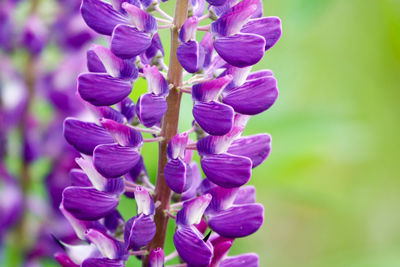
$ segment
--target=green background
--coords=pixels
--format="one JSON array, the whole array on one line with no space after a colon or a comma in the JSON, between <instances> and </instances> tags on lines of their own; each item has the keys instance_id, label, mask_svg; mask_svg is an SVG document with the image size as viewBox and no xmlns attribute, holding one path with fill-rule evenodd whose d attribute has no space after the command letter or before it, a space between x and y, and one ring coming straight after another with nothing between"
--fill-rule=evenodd
<instances>
[{"instance_id":1,"label":"green background","mask_svg":"<svg viewBox=\"0 0 400 267\"><path fill-rule=\"evenodd\" d=\"M257 233L249 237L236 240L230 255L256 251L260 256L261 266L288 267L395 267L400 266L400 162L398 152L400 148L399 134L400 110L400 0L278 0L263 1L266 16L280 16L283 24L283 35L277 45L267 52L264 58L254 69L271 68L277 76L280 93L277 103L268 111L251 119L244 134L267 132L273 137L273 148L270 157L260 166L255 169L250 183L257 187L257 200L265 206L265 223ZM144 154L150 176L154 178L156 171L156 145L145 145ZM182 107L181 131L186 130L191 120L190 98L185 97ZM121 208L126 218L135 214L134 203L123 199ZM162 30L163 45L168 52L168 30ZM162 5L171 14L174 0ZM137 262L132 259L129 266L138 266ZM166 254L172 251L171 245L167 245Z\"/></svg>"}]
</instances>

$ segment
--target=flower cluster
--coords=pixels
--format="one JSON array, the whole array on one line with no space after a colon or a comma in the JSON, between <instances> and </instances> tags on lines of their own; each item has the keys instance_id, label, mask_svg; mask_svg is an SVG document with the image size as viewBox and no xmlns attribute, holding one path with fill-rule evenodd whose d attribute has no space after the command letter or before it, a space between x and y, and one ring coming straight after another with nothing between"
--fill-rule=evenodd
<instances>
[{"instance_id":1,"label":"flower cluster","mask_svg":"<svg viewBox=\"0 0 400 267\"><path fill-rule=\"evenodd\" d=\"M269 109L278 97L277 82L270 70L251 72L252 68L278 40L281 34L281 24L278 17L263 17L262 0L207 0L209 6L205 15L205 0L178 0L175 17L171 17L162 10L158 1L136 1L114 0L111 4L100 0L83 0L81 8L82 16L88 26L100 34L109 36L110 48L94 44L87 52L87 64L89 72L79 75L77 87L78 93L95 115L91 122L69 117L64 123L64 137L81 155L76 161L80 168L72 169L70 173L72 184L64 190L60 209L74 228L82 243L78 245L70 245L59 241L66 251L55 256L63 266L124 266L130 255L142 257L144 266L161 267L173 256L164 257L163 244L154 236L167 230L158 220L167 216L175 220L176 229L173 239L178 255L187 266L259 266L258 256L250 253L232 257L227 255L235 239L247 236L257 231L263 223L264 209L255 199L255 187L245 184L250 180L252 171L268 157L271 147L271 137L267 134L241 136L249 119ZM151 183L140 152L145 142L160 142L160 160L156 187ZM192 94L194 121L189 130L179 133L175 128L179 113L169 114L179 106L180 97L172 98L183 93ZM116 209L123 194L136 200L137 215L125 221ZM168 68L164 62L164 50L157 30L172 29L171 62ZM145 79L149 91L141 95L135 104L129 97L136 79ZM182 81L172 81L169 77L182 75L182 67L187 73ZM200 156L200 167L192 158L195 149ZM206 31L201 41L197 41L197 31ZM152 138L144 139L143 133L152 134ZM199 26L203 22L210 20L212 24ZM202 170L207 178L202 178ZM165 182L169 188L162 187ZM174 57L178 60L174 66Z\"/></svg>"}]
</instances>

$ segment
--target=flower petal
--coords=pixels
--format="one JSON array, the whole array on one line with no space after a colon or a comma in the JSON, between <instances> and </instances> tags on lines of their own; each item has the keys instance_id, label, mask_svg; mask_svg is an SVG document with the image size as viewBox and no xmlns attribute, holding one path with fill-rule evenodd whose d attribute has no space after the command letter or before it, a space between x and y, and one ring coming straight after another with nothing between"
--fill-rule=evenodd
<instances>
[{"instance_id":1,"label":"flower petal","mask_svg":"<svg viewBox=\"0 0 400 267\"><path fill-rule=\"evenodd\" d=\"M193 108L193 115L195 119L204 131L212 135L218 135L218 136L227 134L233 127L234 111L230 106L217 102L213 101L208 103L203 102L195 104Z\"/></svg>"},{"instance_id":2,"label":"flower petal","mask_svg":"<svg viewBox=\"0 0 400 267\"><path fill-rule=\"evenodd\" d=\"M228 12L221 16L221 17L211 24L211 30L214 35L221 36L227 36L239 33L242 27L250 18L257 9L258 5L261 0L243 0L231 8ZM213 0L212 2L217 3L214 5L219 6L224 5L226 1L220 0ZM210 2L210 0L207 1Z\"/></svg>"},{"instance_id":3,"label":"flower petal","mask_svg":"<svg viewBox=\"0 0 400 267\"><path fill-rule=\"evenodd\" d=\"M78 91L80 95L83 99L96 106L109 106L117 103L121 101L131 93L132 87L131 82L117 78L112 77L107 74L93 73L83 73L78 78Z\"/></svg>"},{"instance_id":4,"label":"flower petal","mask_svg":"<svg viewBox=\"0 0 400 267\"><path fill-rule=\"evenodd\" d=\"M125 247L123 243L115 239L107 234L97 230L93 229L89 229L85 234L86 238L97 247L103 256L109 259L120 259L125 253Z\"/></svg>"},{"instance_id":5,"label":"flower petal","mask_svg":"<svg viewBox=\"0 0 400 267\"><path fill-rule=\"evenodd\" d=\"M105 177L108 178L116 178L128 173L130 169L136 166L140 159L140 154L135 147L124 147L117 144L106 144L104 145L100 145L95 148L93 156L94 160L94 165L97 171Z\"/></svg>"},{"instance_id":6,"label":"flower petal","mask_svg":"<svg viewBox=\"0 0 400 267\"><path fill-rule=\"evenodd\" d=\"M244 266L249 267L259 267L259 258L257 254L253 253L247 253L249 254L244 254L232 257L228 257L221 262L220 267L240 267Z\"/></svg>"},{"instance_id":7,"label":"flower petal","mask_svg":"<svg viewBox=\"0 0 400 267\"><path fill-rule=\"evenodd\" d=\"M179 159L174 159L169 161L166 165L164 169L164 176L167 184L171 189L173 191L179 194L180 194L185 191L188 187L186 186L187 180L187 176L189 171L188 168L190 168L182 159L178 158Z\"/></svg>"},{"instance_id":8,"label":"flower petal","mask_svg":"<svg viewBox=\"0 0 400 267\"><path fill-rule=\"evenodd\" d=\"M208 155L204 157L201 161L201 165L204 172L207 177L214 183L220 186L225 188L229 188L238 187L243 185L248 182L251 176L251 169L252 163L249 158L225 153L225 154L212 155Z\"/></svg>"},{"instance_id":9,"label":"flower petal","mask_svg":"<svg viewBox=\"0 0 400 267\"><path fill-rule=\"evenodd\" d=\"M261 70L259 71L258 71L251 73L247 76L247 81L256 79L266 77L273 77L274 75L272 71L270 70ZM235 86L237 86L241 85L245 82L243 80L243 83Z\"/></svg>"},{"instance_id":10,"label":"flower petal","mask_svg":"<svg viewBox=\"0 0 400 267\"><path fill-rule=\"evenodd\" d=\"M254 168L259 165L267 158L270 153L271 149L271 136L267 134L260 134L246 137L242 137L232 142L231 146L229 147L228 152L229 153L236 155L244 156L250 158L252 161L252 167Z\"/></svg>"},{"instance_id":11,"label":"flower petal","mask_svg":"<svg viewBox=\"0 0 400 267\"><path fill-rule=\"evenodd\" d=\"M180 30L179 33L179 41L183 43L185 43L189 41L192 41L196 40L196 34L199 21L198 17L194 16L187 18Z\"/></svg>"},{"instance_id":12,"label":"flower petal","mask_svg":"<svg viewBox=\"0 0 400 267\"><path fill-rule=\"evenodd\" d=\"M205 53L203 47L196 41L188 41L190 42L183 43L179 46L176 53L177 53L177 57L179 62L186 71L190 73L195 73L200 70L203 66L205 57Z\"/></svg>"},{"instance_id":13,"label":"flower petal","mask_svg":"<svg viewBox=\"0 0 400 267\"><path fill-rule=\"evenodd\" d=\"M200 44L204 51L204 62L203 67L206 68L210 65L212 56L212 53L214 49L213 45L213 41L212 36L210 32L206 32L201 41Z\"/></svg>"},{"instance_id":14,"label":"flower petal","mask_svg":"<svg viewBox=\"0 0 400 267\"><path fill-rule=\"evenodd\" d=\"M204 14L205 6L205 0L190 0L190 2L189 2L191 7L192 13L195 16L200 17Z\"/></svg>"},{"instance_id":15,"label":"flower petal","mask_svg":"<svg viewBox=\"0 0 400 267\"><path fill-rule=\"evenodd\" d=\"M131 4L127 2L122 3L122 7L128 14L135 27L139 30L148 33L155 33L157 30L157 23L155 18L145 11L136 6Z\"/></svg>"},{"instance_id":16,"label":"flower petal","mask_svg":"<svg viewBox=\"0 0 400 267\"><path fill-rule=\"evenodd\" d=\"M105 73L107 72L103 64L97 55L93 50L88 50L87 53L87 67L89 71L90 72Z\"/></svg>"},{"instance_id":17,"label":"flower petal","mask_svg":"<svg viewBox=\"0 0 400 267\"><path fill-rule=\"evenodd\" d=\"M282 33L282 29L281 20L277 17L265 17L263 18L255 19L251 20L246 24L242 28L241 32L246 33L251 33L256 34L262 36L266 40L265 49L266 51L275 45L280 38Z\"/></svg>"},{"instance_id":18,"label":"flower petal","mask_svg":"<svg viewBox=\"0 0 400 267\"><path fill-rule=\"evenodd\" d=\"M135 115L135 105L133 101L128 97L126 98L120 102L120 108L121 112L125 117L128 123L130 123L131 122Z\"/></svg>"},{"instance_id":19,"label":"flower petal","mask_svg":"<svg viewBox=\"0 0 400 267\"><path fill-rule=\"evenodd\" d=\"M232 75L226 75L219 78L213 80L198 84L193 85L192 88L192 96L193 100L198 101L204 102L215 101L217 100L220 93L225 87L227 85L232 81Z\"/></svg>"},{"instance_id":20,"label":"flower petal","mask_svg":"<svg viewBox=\"0 0 400 267\"><path fill-rule=\"evenodd\" d=\"M232 88L226 92L222 93L224 103L229 105L233 107L235 111L242 114L251 115L255 115L260 113L270 108L275 102L278 96L277 82L274 77L265 77L257 79L248 81L243 85L238 87Z\"/></svg>"},{"instance_id":21,"label":"flower petal","mask_svg":"<svg viewBox=\"0 0 400 267\"><path fill-rule=\"evenodd\" d=\"M99 45L93 43L91 49L96 54L109 75L116 78L125 78L131 80L135 80L138 76L138 71L135 65L134 60L130 59L124 60L118 57L112 53L109 49Z\"/></svg>"},{"instance_id":22,"label":"flower petal","mask_svg":"<svg viewBox=\"0 0 400 267\"><path fill-rule=\"evenodd\" d=\"M259 35L253 34L237 34L227 37L220 37L216 39L214 43L214 47L218 54L228 63L234 66L242 68L253 65L257 63L261 60L264 55L264 49L266 42L264 38Z\"/></svg>"},{"instance_id":23,"label":"flower petal","mask_svg":"<svg viewBox=\"0 0 400 267\"><path fill-rule=\"evenodd\" d=\"M185 201L182 208L177 214L176 222L178 226L187 225L199 224L201 221L204 212L209 205L212 199L212 198L211 194L205 194L203 195L198 197L190 200Z\"/></svg>"},{"instance_id":24,"label":"flower petal","mask_svg":"<svg viewBox=\"0 0 400 267\"><path fill-rule=\"evenodd\" d=\"M151 38L149 34L140 31L136 28L128 25L120 24L114 30L112 34L111 41L111 51L117 56L121 58L126 59L133 58L143 53L150 47L151 43Z\"/></svg>"},{"instance_id":25,"label":"flower petal","mask_svg":"<svg viewBox=\"0 0 400 267\"><path fill-rule=\"evenodd\" d=\"M197 190L201 182L202 178L200 169L197 163L195 162L191 162L190 165L192 177L191 178L191 184L188 190L185 191L182 195L182 201L188 200L196 196Z\"/></svg>"},{"instance_id":26,"label":"flower petal","mask_svg":"<svg viewBox=\"0 0 400 267\"><path fill-rule=\"evenodd\" d=\"M234 204L246 204L255 203L256 199L255 191L256 191L254 186L248 185L249 186L244 186L240 188L238 192L234 201Z\"/></svg>"},{"instance_id":27,"label":"flower petal","mask_svg":"<svg viewBox=\"0 0 400 267\"><path fill-rule=\"evenodd\" d=\"M175 159L179 157L182 159L184 159L186 146L188 142L188 134L189 133L185 132L184 133L178 134L173 137L168 144L167 153L168 157L172 159Z\"/></svg>"},{"instance_id":28,"label":"flower petal","mask_svg":"<svg viewBox=\"0 0 400 267\"><path fill-rule=\"evenodd\" d=\"M80 152L88 155L92 154L94 149L97 145L102 144L114 143L114 140L110 134L102 127L94 123L89 122L85 122L75 119L71 118L67 118L64 122L64 136L68 143L72 145L76 149Z\"/></svg>"},{"instance_id":29,"label":"flower petal","mask_svg":"<svg viewBox=\"0 0 400 267\"><path fill-rule=\"evenodd\" d=\"M103 119L105 118L101 119L100 118L100 122L105 129L110 133L116 142L122 146L137 147L139 147L143 145L143 138L140 132L126 125L122 124L119 123L109 119Z\"/></svg>"},{"instance_id":30,"label":"flower petal","mask_svg":"<svg viewBox=\"0 0 400 267\"><path fill-rule=\"evenodd\" d=\"M69 175L71 181L71 185L74 186L92 187L92 184L89 179L85 172L79 169L71 169Z\"/></svg>"},{"instance_id":31,"label":"flower petal","mask_svg":"<svg viewBox=\"0 0 400 267\"><path fill-rule=\"evenodd\" d=\"M127 249L139 250L141 247L145 246L150 243L154 236L156 231L156 226L153 220L149 215L140 214L128 220L125 226L124 235L125 244L127 244Z\"/></svg>"},{"instance_id":32,"label":"flower petal","mask_svg":"<svg viewBox=\"0 0 400 267\"><path fill-rule=\"evenodd\" d=\"M71 187L66 188L63 192L63 201L65 209L69 212L75 217L80 220L97 220L102 218L113 211L118 205L119 201L116 197L107 193L99 191L93 188L79 187Z\"/></svg>"},{"instance_id":33,"label":"flower petal","mask_svg":"<svg viewBox=\"0 0 400 267\"><path fill-rule=\"evenodd\" d=\"M149 263L148 267L164 267L164 254L163 249L159 247L152 250L149 256Z\"/></svg>"},{"instance_id":34,"label":"flower petal","mask_svg":"<svg viewBox=\"0 0 400 267\"><path fill-rule=\"evenodd\" d=\"M157 96L163 96L167 95L169 90L168 83L164 77L158 69L157 66L153 66L147 65L143 67L143 73L147 81L148 85L148 92L153 94Z\"/></svg>"},{"instance_id":35,"label":"flower petal","mask_svg":"<svg viewBox=\"0 0 400 267\"><path fill-rule=\"evenodd\" d=\"M87 25L97 32L101 34L107 35L111 35L112 31L116 25L121 23L124 24L128 24L128 19L120 13L115 10L110 4L101 0L83 0L82 3L81 10L82 16L85 21Z\"/></svg>"},{"instance_id":36,"label":"flower petal","mask_svg":"<svg viewBox=\"0 0 400 267\"><path fill-rule=\"evenodd\" d=\"M88 258L83 262L81 266L84 267L125 267L125 262L121 260L110 259L106 258Z\"/></svg>"},{"instance_id":37,"label":"flower petal","mask_svg":"<svg viewBox=\"0 0 400 267\"><path fill-rule=\"evenodd\" d=\"M213 248L210 241L204 242L203 240L204 236L193 226L187 226L179 228L174 235L173 240L180 257L190 266L201 266L205 267L210 263L213 253Z\"/></svg>"},{"instance_id":38,"label":"flower petal","mask_svg":"<svg viewBox=\"0 0 400 267\"><path fill-rule=\"evenodd\" d=\"M257 231L261 226L263 222L264 207L260 204L246 204L244 205L240 205L234 206L226 210L223 210L208 216L208 223L211 229L212 229L220 235L224 237L233 238L237 238L247 236Z\"/></svg>"},{"instance_id":39,"label":"flower petal","mask_svg":"<svg viewBox=\"0 0 400 267\"><path fill-rule=\"evenodd\" d=\"M154 215L155 211L155 208L153 199L150 194L146 189L141 186L137 186L134 193L137 206L137 213L140 214L142 213L146 215Z\"/></svg>"},{"instance_id":40,"label":"flower petal","mask_svg":"<svg viewBox=\"0 0 400 267\"><path fill-rule=\"evenodd\" d=\"M141 123L146 127L151 127L159 123L162 119L168 107L165 98L161 96L156 96L152 94L144 94L139 97L136 108L136 112Z\"/></svg>"}]
</instances>

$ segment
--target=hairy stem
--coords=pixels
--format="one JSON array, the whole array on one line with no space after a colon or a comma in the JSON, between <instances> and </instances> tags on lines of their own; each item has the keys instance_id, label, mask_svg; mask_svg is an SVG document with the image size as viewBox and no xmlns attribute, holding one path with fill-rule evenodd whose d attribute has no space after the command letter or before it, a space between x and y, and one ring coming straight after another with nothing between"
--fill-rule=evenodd
<instances>
[{"instance_id":1,"label":"hairy stem","mask_svg":"<svg viewBox=\"0 0 400 267\"><path fill-rule=\"evenodd\" d=\"M172 137L176 135L178 130L179 112L182 93L178 89L182 84L182 72L183 70L177 58L176 52L179 45L178 37L180 29L187 18L188 8L188 0L177 0L176 3L174 18L173 22L174 26L171 30L171 40L170 61L168 73L168 82L173 86L170 90L167 100L168 108L162 123L162 130L161 135L164 139L159 145L159 153L157 179L154 200L155 202L159 201L161 203L157 209L154 219L157 227L156 233L153 239L147 248L150 252L155 248L159 247L163 248L164 246L169 217L163 210L169 210L171 191L166 182L164 176L164 168L167 163L167 146ZM147 267L148 263L148 256L144 257L142 267Z\"/></svg>"}]
</instances>

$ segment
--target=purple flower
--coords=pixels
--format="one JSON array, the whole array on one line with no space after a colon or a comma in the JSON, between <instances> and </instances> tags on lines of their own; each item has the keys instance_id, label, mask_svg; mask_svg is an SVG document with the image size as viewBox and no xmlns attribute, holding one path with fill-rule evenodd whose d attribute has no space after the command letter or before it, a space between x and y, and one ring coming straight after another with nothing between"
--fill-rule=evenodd
<instances>
[{"instance_id":1,"label":"purple flower","mask_svg":"<svg viewBox=\"0 0 400 267\"><path fill-rule=\"evenodd\" d=\"M136 255L151 267L162 267L171 256L164 257L163 248L168 218L176 220L176 230L172 239L178 255L189 266L259 266L258 256L251 254L227 256L234 240L253 234L263 225L265 208L255 200L255 187L245 184L251 179L252 169L260 165L270 155L272 138L268 134L242 135L249 119L271 108L278 96L277 82L271 70L251 72L252 68L278 40L281 34L281 23L277 17L262 18L262 2L258 0L206 0L211 5L204 16L205 0L191 0L188 7L178 6L184 17L172 18L160 8L159 1L115 0L110 4L101 0L84 0L81 7L82 16L89 27L101 34L110 36L110 48L94 45L87 52L88 73L81 74L78 79L78 93L95 116L91 121L69 118L64 122L64 137L83 156L76 161L80 168L71 170L71 185L64 190L60 208L84 244L80 259L66 249L64 254L57 254L57 260L71 266L123 266L129 255ZM148 142L159 142L159 161L156 185L151 184L140 149ZM193 101L192 113L195 120L188 130L179 132L179 112L191 112L180 108L181 93L189 93ZM164 50L157 29L171 28L173 44L169 67L163 62ZM136 202L137 212L125 222L117 210L122 193ZM147 86L147 92L140 94L136 104L129 97L138 79ZM195 150L200 155L200 165L192 160ZM199 26L200 22L210 18L214 20L210 25ZM197 31L207 31L202 40L197 41ZM209 227L214 233L205 233ZM152 16L155 11L160 16ZM202 170L207 178L202 178Z\"/></svg>"}]
</instances>

